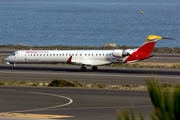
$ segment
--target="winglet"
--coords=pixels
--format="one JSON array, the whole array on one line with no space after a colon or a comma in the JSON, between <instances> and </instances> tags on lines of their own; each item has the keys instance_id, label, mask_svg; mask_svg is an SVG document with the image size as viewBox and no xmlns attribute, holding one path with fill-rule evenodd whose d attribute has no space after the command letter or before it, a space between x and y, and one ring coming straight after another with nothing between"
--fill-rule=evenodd
<instances>
[{"instance_id":1,"label":"winglet","mask_svg":"<svg viewBox=\"0 0 180 120\"><path fill-rule=\"evenodd\" d=\"M71 63L72 56L71 55L67 61L67 63Z\"/></svg>"}]
</instances>

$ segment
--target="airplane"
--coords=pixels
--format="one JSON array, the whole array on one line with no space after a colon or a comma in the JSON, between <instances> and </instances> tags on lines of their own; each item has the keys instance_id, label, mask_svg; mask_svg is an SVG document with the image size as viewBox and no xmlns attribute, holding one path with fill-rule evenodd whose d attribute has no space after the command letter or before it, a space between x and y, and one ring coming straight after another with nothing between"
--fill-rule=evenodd
<instances>
[{"instance_id":1,"label":"airplane","mask_svg":"<svg viewBox=\"0 0 180 120\"><path fill-rule=\"evenodd\" d=\"M157 41L157 40L164 39L174 39L172 38L163 38L159 36L153 35L149 35L146 40L141 47L133 49L128 49L124 50L120 49L108 50L22 50L14 52L14 53L5 59L6 64L11 64L13 69L16 67L16 63L65 63L70 64L77 65L81 66L80 70L85 71L87 70L87 66L91 66L93 71L97 71L98 70L97 66L100 66L115 63L125 63L136 62L155 56L150 54L154 47Z\"/></svg>"}]
</instances>

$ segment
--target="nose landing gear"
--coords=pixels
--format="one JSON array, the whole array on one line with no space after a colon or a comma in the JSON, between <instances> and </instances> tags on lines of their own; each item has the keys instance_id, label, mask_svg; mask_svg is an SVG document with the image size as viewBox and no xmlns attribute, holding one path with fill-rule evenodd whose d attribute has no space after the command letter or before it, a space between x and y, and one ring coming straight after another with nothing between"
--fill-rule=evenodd
<instances>
[{"instance_id":1,"label":"nose landing gear","mask_svg":"<svg viewBox=\"0 0 180 120\"><path fill-rule=\"evenodd\" d=\"M17 68L16 67L16 64L13 63L12 68L13 69Z\"/></svg>"}]
</instances>

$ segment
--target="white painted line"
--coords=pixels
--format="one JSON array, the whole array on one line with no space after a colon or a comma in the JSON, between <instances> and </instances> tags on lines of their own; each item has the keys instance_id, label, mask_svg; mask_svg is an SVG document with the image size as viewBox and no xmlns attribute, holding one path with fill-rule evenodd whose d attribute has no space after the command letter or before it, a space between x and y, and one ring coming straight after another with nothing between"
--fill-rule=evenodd
<instances>
[{"instance_id":1,"label":"white painted line","mask_svg":"<svg viewBox=\"0 0 180 120\"><path fill-rule=\"evenodd\" d=\"M47 74L51 75L55 74L53 75L57 74L55 75L60 75L75 76L92 76L107 77L126 77L135 78L133 77L140 78L146 78L150 76L148 75L127 75L129 74L125 75L114 75L100 74L83 74L85 73L81 74L77 74L79 73L74 74L66 73L59 73L61 72L57 73L53 73L41 72L20 72L12 71L14 72L9 71L5 72L7 71L0 71L0 73L8 73L23 74L43 74L47 75ZM166 76L158 76L156 75L153 77L158 78L167 78L176 79L180 79L180 77L176 77L170 76L172 77Z\"/></svg>"},{"instance_id":2,"label":"white painted line","mask_svg":"<svg viewBox=\"0 0 180 120\"><path fill-rule=\"evenodd\" d=\"M19 91L10 91L13 92L19 92L28 93L37 94L51 96L57 97L64 98L69 100L69 102L65 104L55 106L42 108L34 109L26 110L14 111L10 111L14 113L19 112L24 112L35 111L44 110L56 108L66 106L74 102L73 101L71 98L64 96L52 94L44 93L37 92L33 92ZM9 91L11 90L6 90Z\"/></svg>"}]
</instances>

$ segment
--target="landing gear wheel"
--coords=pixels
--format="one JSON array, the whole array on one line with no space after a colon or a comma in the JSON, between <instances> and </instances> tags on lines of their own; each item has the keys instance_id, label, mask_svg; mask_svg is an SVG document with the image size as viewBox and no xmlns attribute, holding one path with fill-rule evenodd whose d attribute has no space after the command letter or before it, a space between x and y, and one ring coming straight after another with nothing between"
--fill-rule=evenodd
<instances>
[{"instance_id":1,"label":"landing gear wheel","mask_svg":"<svg viewBox=\"0 0 180 120\"><path fill-rule=\"evenodd\" d=\"M81 70L82 71L86 71L88 69L85 67L81 67L80 71Z\"/></svg>"},{"instance_id":2,"label":"landing gear wheel","mask_svg":"<svg viewBox=\"0 0 180 120\"><path fill-rule=\"evenodd\" d=\"M12 69L15 69L16 68L16 64L13 64Z\"/></svg>"},{"instance_id":3,"label":"landing gear wheel","mask_svg":"<svg viewBox=\"0 0 180 120\"><path fill-rule=\"evenodd\" d=\"M15 69L15 66L12 66L12 69Z\"/></svg>"},{"instance_id":4,"label":"landing gear wheel","mask_svg":"<svg viewBox=\"0 0 180 120\"><path fill-rule=\"evenodd\" d=\"M95 66L93 66L92 69L92 71L97 71L99 69Z\"/></svg>"}]
</instances>

